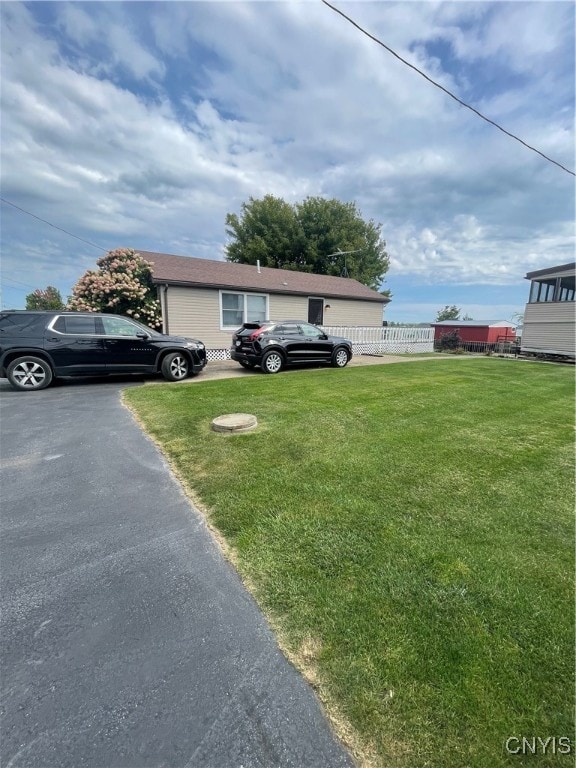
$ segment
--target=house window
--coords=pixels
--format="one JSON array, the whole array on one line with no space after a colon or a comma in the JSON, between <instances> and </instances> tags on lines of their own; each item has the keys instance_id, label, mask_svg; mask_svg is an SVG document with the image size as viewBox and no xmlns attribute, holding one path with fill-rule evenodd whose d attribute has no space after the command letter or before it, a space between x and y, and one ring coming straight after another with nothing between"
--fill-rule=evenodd
<instances>
[{"instance_id":1,"label":"house window","mask_svg":"<svg viewBox=\"0 0 576 768\"><path fill-rule=\"evenodd\" d=\"M242 294L221 293L222 311L222 327L239 327L244 321L244 314L243 310L244 298Z\"/></svg>"},{"instance_id":2,"label":"house window","mask_svg":"<svg viewBox=\"0 0 576 768\"><path fill-rule=\"evenodd\" d=\"M530 296L530 303L550 302L554 300L554 296L556 284L556 278L555 278L538 281L538 280L532 281Z\"/></svg>"},{"instance_id":3,"label":"house window","mask_svg":"<svg viewBox=\"0 0 576 768\"><path fill-rule=\"evenodd\" d=\"M268 313L268 296L248 293L229 292L221 291L221 325L222 329L236 329L245 322L263 322L267 319Z\"/></svg>"},{"instance_id":4,"label":"house window","mask_svg":"<svg viewBox=\"0 0 576 768\"><path fill-rule=\"evenodd\" d=\"M267 297L262 295L254 295L246 294L246 322L264 322L267 317Z\"/></svg>"},{"instance_id":5,"label":"house window","mask_svg":"<svg viewBox=\"0 0 576 768\"><path fill-rule=\"evenodd\" d=\"M553 302L570 302L575 300L575 276L565 276L558 278L550 278L542 280L533 280L531 286L529 303Z\"/></svg>"},{"instance_id":6,"label":"house window","mask_svg":"<svg viewBox=\"0 0 576 768\"><path fill-rule=\"evenodd\" d=\"M575 296L576 280L575 276L567 276L559 278L559 287L557 300L561 302L566 302L575 301Z\"/></svg>"}]
</instances>

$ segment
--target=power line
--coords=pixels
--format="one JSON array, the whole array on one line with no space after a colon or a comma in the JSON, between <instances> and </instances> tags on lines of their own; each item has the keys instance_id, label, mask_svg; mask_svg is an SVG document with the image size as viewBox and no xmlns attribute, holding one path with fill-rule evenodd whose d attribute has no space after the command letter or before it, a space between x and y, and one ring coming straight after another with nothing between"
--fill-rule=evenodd
<instances>
[{"instance_id":1,"label":"power line","mask_svg":"<svg viewBox=\"0 0 576 768\"><path fill-rule=\"evenodd\" d=\"M517 136L511 133L467 103L463 101L450 91L427 75L415 66L403 58L387 45L363 28L351 18L325 0L320 0L327 6L340 15L366 36L378 44L406 65L415 71L432 84L441 90L461 105L472 111L478 116L508 136L517 141L546 160L552 163L571 175L576 176L576 173L527 143Z\"/></svg>"},{"instance_id":2,"label":"power line","mask_svg":"<svg viewBox=\"0 0 576 768\"><path fill-rule=\"evenodd\" d=\"M26 293L30 291L30 288L25 288L12 285L4 281L0 281L0 285L1 285L5 288L11 291L17 291L24 292ZM34 290L36 289L31 289Z\"/></svg>"},{"instance_id":3,"label":"power line","mask_svg":"<svg viewBox=\"0 0 576 768\"><path fill-rule=\"evenodd\" d=\"M1 197L0 198L1 201L26 214L58 230L72 237L101 251L107 251L104 247L93 243L77 236L70 232L43 219L36 215Z\"/></svg>"},{"instance_id":4,"label":"power line","mask_svg":"<svg viewBox=\"0 0 576 768\"><path fill-rule=\"evenodd\" d=\"M4 278L0 281L6 283L6 281L12 282L17 284L26 288L32 288L34 291L34 287L28 284L22 282L11 277L6 277L8 278ZM15 286L14 289L16 289Z\"/></svg>"}]
</instances>

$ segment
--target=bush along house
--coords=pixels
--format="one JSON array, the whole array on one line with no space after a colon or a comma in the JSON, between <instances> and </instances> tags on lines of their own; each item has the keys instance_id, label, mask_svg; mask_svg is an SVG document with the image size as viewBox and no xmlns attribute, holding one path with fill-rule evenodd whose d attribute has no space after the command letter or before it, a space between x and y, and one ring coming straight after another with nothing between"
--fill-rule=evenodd
<instances>
[{"instance_id":1,"label":"bush along house","mask_svg":"<svg viewBox=\"0 0 576 768\"><path fill-rule=\"evenodd\" d=\"M321 326L357 326L382 328L383 309L390 299L351 278L336 277L191 257L173 255L139 250L139 254L152 264L153 281L157 289L162 311L164 333L194 337L200 335L206 346L208 359L228 359L232 335L243 323L268 320L299 319Z\"/></svg>"}]
</instances>

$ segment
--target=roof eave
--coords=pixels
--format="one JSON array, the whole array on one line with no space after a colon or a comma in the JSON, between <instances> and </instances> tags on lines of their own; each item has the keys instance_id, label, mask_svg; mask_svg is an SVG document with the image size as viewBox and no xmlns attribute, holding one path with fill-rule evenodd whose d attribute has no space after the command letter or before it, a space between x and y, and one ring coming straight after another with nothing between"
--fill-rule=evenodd
<instances>
[{"instance_id":1,"label":"roof eave","mask_svg":"<svg viewBox=\"0 0 576 768\"><path fill-rule=\"evenodd\" d=\"M560 272L570 272L576 270L576 262L573 262L565 264L556 266L530 272L525 275L525 279L532 279L536 277L543 277L543 276L556 274Z\"/></svg>"},{"instance_id":2,"label":"roof eave","mask_svg":"<svg viewBox=\"0 0 576 768\"><path fill-rule=\"evenodd\" d=\"M253 285L244 285L220 283L195 282L170 279L165 279L153 276L152 281L156 286L169 285L192 288L226 289L235 291L244 290L266 293L279 294L299 295L310 296L315 294L314 290L303 291L286 289L258 288ZM334 299L342 299L366 301L376 303L388 304L391 300L389 297L381 296L367 297L321 291L323 297Z\"/></svg>"}]
</instances>

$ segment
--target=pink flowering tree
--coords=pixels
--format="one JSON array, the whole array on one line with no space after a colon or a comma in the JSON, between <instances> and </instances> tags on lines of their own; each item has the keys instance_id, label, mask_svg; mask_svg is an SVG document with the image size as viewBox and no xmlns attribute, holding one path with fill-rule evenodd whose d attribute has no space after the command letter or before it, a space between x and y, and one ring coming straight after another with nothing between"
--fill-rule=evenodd
<instances>
[{"instance_id":1,"label":"pink flowering tree","mask_svg":"<svg viewBox=\"0 0 576 768\"><path fill-rule=\"evenodd\" d=\"M68 302L68 309L83 311L95 311L130 316L153 328L161 329L162 323L160 304L156 296L156 290L152 282L152 263L145 260L133 249L116 249L97 260L98 270L89 270L74 286L73 293Z\"/></svg>"},{"instance_id":2,"label":"pink flowering tree","mask_svg":"<svg viewBox=\"0 0 576 768\"><path fill-rule=\"evenodd\" d=\"M65 308L59 289L49 285L44 289L36 289L33 293L26 295L26 310L57 310Z\"/></svg>"}]
</instances>

